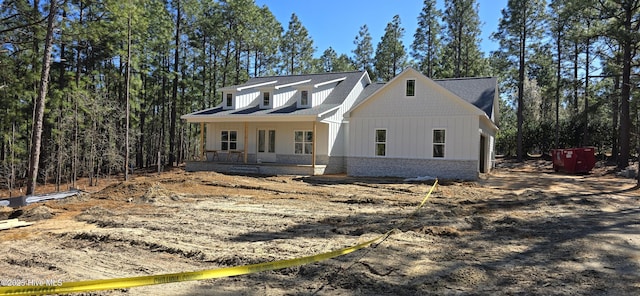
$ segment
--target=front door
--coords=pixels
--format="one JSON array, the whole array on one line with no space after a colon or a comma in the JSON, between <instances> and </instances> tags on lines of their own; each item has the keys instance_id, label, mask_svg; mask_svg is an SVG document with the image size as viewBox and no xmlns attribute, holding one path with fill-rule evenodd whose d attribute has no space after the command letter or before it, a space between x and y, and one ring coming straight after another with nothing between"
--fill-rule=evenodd
<instances>
[{"instance_id":1,"label":"front door","mask_svg":"<svg viewBox=\"0 0 640 296\"><path fill-rule=\"evenodd\" d=\"M269 129L258 129L257 152L257 160L260 164L260 162L276 162L275 144L276 138L276 131Z\"/></svg>"}]
</instances>

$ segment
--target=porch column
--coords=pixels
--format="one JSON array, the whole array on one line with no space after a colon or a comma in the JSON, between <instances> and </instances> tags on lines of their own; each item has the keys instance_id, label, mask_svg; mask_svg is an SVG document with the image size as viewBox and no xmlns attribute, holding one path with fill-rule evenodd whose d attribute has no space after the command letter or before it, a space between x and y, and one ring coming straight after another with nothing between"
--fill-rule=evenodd
<instances>
[{"instance_id":1,"label":"porch column","mask_svg":"<svg viewBox=\"0 0 640 296\"><path fill-rule=\"evenodd\" d=\"M247 161L248 139L248 126L247 122L244 122L244 142L243 146L244 150L243 157L243 161L246 165Z\"/></svg>"},{"instance_id":2,"label":"porch column","mask_svg":"<svg viewBox=\"0 0 640 296\"><path fill-rule=\"evenodd\" d=\"M313 137L312 142L312 168L315 175L316 159L316 145L317 139L316 126L316 122L314 119L313 124L313 128L312 133Z\"/></svg>"},{"instance_id":3,"label":"porch column","mask_svg":"<svg viewBox=\"0 0 640 296\"><path fill-rule=\"evenodd\" d=\"M201 150L201 160L206 160L206 154L205 150L206 144L204 141L204 122L201 122L200 125L200 132Z\"/></svg>"}]
</instances>

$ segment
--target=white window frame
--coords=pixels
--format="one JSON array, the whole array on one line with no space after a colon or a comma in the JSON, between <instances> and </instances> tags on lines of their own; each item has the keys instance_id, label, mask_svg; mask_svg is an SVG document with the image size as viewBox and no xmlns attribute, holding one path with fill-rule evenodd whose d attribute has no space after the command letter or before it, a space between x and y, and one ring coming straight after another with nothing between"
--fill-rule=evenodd
<instances>
[{"instance_id":1,"label":"white window frame","mask_svg":"<svg viewBox=\"0 0 640 296\"><path fill-rule=\"evenodd\" d=\"M260 153L275 153L275 149L276 139L275 129L267 128L260 128L257 133L257 137L258 137L257 141L258 145L257 152ZM260 147L260 132L261 132L264 131L264 136L265 138L261 140L264 141L264 147Z\"/></svg>"},{"instance_id":2,"label":"white window frame","mask_svg":"<svg viewBox=\"0 0 640 296\"><path fill-rule=\"evenodd\" d=\"M224 93L223 100L224 98L223 105L223 109L234 109L235 102L234 98L234 94L230 92L226 93Z\"/></svg>"},{"instance_id":3,"label":"white window frame","mask_svg":"<svg viewBox=\"0 0 640 296\"><path fill-rule=\"evenodd\" d=\"M433 129L432 130L432 158L445 158L446 156L446 142L447 134L446 129L442 128L435 128ZM442 142L435 142L435 132L438 131L443 131L444 133L444 141ZM441 146L442 146L442 156L436 156L435 153L435 149L436 145Z\"/></svg>"},{"instance_id":4,"label":"white window frame","mask_svg":"<svg viewBox=\"0 0 640 296\"><path fill-rule=\"evenodd\" d=\"M238 144L238 134L237 130L221 130L220 133L220 150L225 151L233 151L237 150ZM235 133L235 139L236 140L232 141L231 133ZM225 140L224 134L226 131L227 135L226 139ZM225 149L224 144L227 144ZM232 149L232 146L236 147Z\"/></svg>"},{"instance_id":5,"label":"white window frame","mask_svg":"<svg viewBox=\"0 0 640 296\"><path fill-rule=\"evenodd\" d=\"M387 129L381 128L376 128L374 131L374 155L377 157L386 157L387 155L388 134L388 133ZM384 141L380 141L380 139L378 139L378 131L384 131ZM384 145L384 150L382 155L378 154L378 146L380 145Z\"/></svg>"},{"instance_id":6,"label":"white window frame","mask_svg":"<svg viewBox=\"0 0 640 296\"><path fill-rule=\"evenodd\" d=\"M271 108L271 107L273 103L273 96L271 91L266 90L261 92L261 103L260 103L262 108ZM265 95L268 95L268 104L264 104L265 102Z\"/></svg>"},{"instance_id":7,"label":"white window frame","mask_svg":"<svg viewBox=\"0 0 640 296\"><path fill-rule=\"evenodd\" d=\"M311 130L294 130L294 148L294 154L299 155L311 155L313 152L313 131ZM296 137L297 133L302 133L302 141L298 141ZM297 144L302 144L301 148L300 153L296 148ZM307 151L307 145L311 145L309 149ZM310 140L307 140L307 138L310 133Z\"/></svg>"},{"instance_id":8,"label":"white window frame","mask_svg":"<svg viewBox=\"0 0 640 296\"><path fill-rule=\"evenodd\" d=\"M405 80L405 84L404 91L405 89L404 96L404 97L409 98L414 98L416 95L416 86L417 86L415 78L409 78ZM413 94L408 94L409 86L409 81L413 81Z\"/></svg>"},{"instance_id":9,"label":"white window frame","mask_svg":"<svg viewBox=\"0 0 640 296\"><path fill-rule=\"evenodd\" d=\"M311 107L312 103L312 94L310 90L306 89L301 89L299 90L298 103L299 107L306 108ZM303 104L302 99L302 93L305 92L307 93L307 103L305 104Z\"/></svg>"}]
</instances>

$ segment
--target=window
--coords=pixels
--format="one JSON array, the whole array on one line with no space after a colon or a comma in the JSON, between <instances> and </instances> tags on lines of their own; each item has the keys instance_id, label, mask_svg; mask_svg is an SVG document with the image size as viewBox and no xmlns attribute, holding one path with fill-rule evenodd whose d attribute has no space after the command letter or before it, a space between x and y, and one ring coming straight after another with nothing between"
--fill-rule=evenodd
<instances>
[{"instance_id":1,"label":"window","mask_svg":"<svg viewBox=\"0 0 640 296\"><path fill-rule=\"evenodd\" d=\"M231 93L227 93L226 96L226 106L228 107L232 107L233 105L233 95Z\"/></svg>"},{"instance_id":2,"label":"window","mask_svg":"<svg viewBox=\"0 0 640 296\"><path fill-rule=\"evenodd\" d=\"M295 154L312 154L313 146L313 131L294 131L294 150Z\"/></svg>"},{"instance_id":3,"label":"window","mask_svg":"<svg viewBox=\"0 0 640 296\"><path fill-rule=\"evenodd\" d=\"M269 139L268 152L271 153L275 153L275 130L269 130Z\"/></svg>"},{"instance_id":4,"label":"window","mask_svg":"<svg viewBox=\"0 0 640 296\"><path fill-rule=\"evenodd\" d=\"M416 96L415 95L415 80L411 79L410 80L406 80L406 89L405 96L410 97Z\"/></svg>"},{"instance_id":5,"label":"window","mask_svg":"<svg viewBox=\"0 0 640 296\"><path fill-rule=\"evenodd\" d=\"M225 151L232 150L236 150L237 148L237 131L222 131L221 134L221 150Z\"/></svg>"},{"instance_id":6,"label":"window","mask_svg":"<svg viewBox=\"0 0 640 296\"><path fill-rule=\"evenodd\" d=\"M265 147L266 143L265 136L265 130L259 130L258 133L258 152L262 153L265 152Z\"/></svg>"},{"instance_id":7,"label":"window","mask_svg":"<svg viewBox=\"0 0 640 296\"><path fill-rule=\"evenodd\" d=\"M265 130L259 130L258 133L258 152L263 153L265 152L265 148L268 147L268 153L275 153L275 130L268 130L268 140L267 142L266 135L267 131Z\"/></svg>"},{"instance_id":8,"label":"window","mask_svg":"<svg viewBox=\"0 0 640 296\"><path fill-rule=\"evenodd\" d=\"M441 129L435 129L437 130L433 130L433 157L436 158L442 158L444 157L445 147L445 130Z\"/></svg>"},{"instance_id":9,"label":"window","mask_svg":"<svg viewBox=\"0 0 640 296\"><path fill-rule=\"evenodd\" d=\"M263 92L263 106L266 107L270 106L270 93L268 92Z\"/></svg>"},{"instance_id":10,"label":"window","mask_svg":"<svg viewBox=\"0 0 640 296\"><path fill-rule=\"evenodd\" d=\"M384 129L376 129L375 132L375 155L378 156L386 156L386 135L387 131Z\"/></svg>"},{"instance_id":11,"label":"window","mask_svg":"<svg viewBox=\"0 0 640 296\"><path fill-rule=\"evenodd\" d=\"M303 106L308 106L309 104L308 95L308 91L304 90L301 91L300 105Z\"/></svg>"}]
</instances>

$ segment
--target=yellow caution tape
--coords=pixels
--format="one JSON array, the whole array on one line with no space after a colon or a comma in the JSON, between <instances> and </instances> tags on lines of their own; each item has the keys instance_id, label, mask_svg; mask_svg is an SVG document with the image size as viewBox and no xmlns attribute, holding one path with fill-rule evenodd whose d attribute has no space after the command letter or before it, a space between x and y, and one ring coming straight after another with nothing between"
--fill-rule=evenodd
<instances>
[{"instance_id":1,"label":"yellow caution tape","mask_svg":"<svg viewBox=\"0 0 640 296\"><path fill-rule=\"evenodd\" d=\"M247 265L217 269L146 276L69 282L58 285L46 286L12 286L0 287L0 295L31 295L60 294L104 290L119 289L150 285L210 279L234 276L255 273L286 268L318 262L329 259L348 254L371 245L388 237L394 230L390 230L384 234L365 242L349 247L334 251L304 257ZM416 210L421 208L429 197L436 186L437 179L431 189Z\"/></svg>"}]
</instances>

